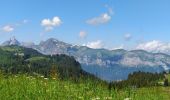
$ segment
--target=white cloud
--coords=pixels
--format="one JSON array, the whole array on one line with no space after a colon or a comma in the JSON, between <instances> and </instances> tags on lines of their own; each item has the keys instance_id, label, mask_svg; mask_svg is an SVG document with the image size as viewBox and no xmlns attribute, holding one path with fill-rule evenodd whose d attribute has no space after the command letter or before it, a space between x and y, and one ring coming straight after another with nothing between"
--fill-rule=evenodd
<instances>
[{"instance_id":1,"label":"white cloud","mask_svg":"<svg viewBox=\"0 0 170 100\"><path fill-rule=\"evenodd\" d=\"M81 38L85 38L87 36L87 32L83 31L80 31L79 36Z\"/></svg>"},{"instance_id":2,"label":"white cloud","mask_svg":"<svg viewBox=\"0 0 170 100\"><path fill-rule=\"evenodd\" d=\"M165 43L160 41L154 40L149 42L138 44L135 49L140 49L145 50L150 52L159 53L161 52L162 53L170 54L170 43Z\"/></svg>"},{"instance_id":3,"label":"white cloud","mask_svg":"<svg viewBox=\"0 0 170 100\"><path fill-rule=\"evenodd\" d=\"M87 20L87 23L91 25L98 25L107 23L111 20L111 16L107 13L105 13L97 17Z\"/></svg>"},{"instance_id":4,"label":"white cloud","mask_svg":"<svg viewBox=\"0 0 170 100\"><path fill-rule=\"evenodd\" d=\"M44 26L46 31L50 31L51 30L55 27L57 27L61 25L62 23L61 19L57 16L52 19L44 19L41 21L41 25Z\"/></svg>"},{"instance_id":5,"label":"white cloud","mask_svg":"<svg viewBox=\"0 0 170 100\"><path fill-rule=\"evenodd\" d=\"M86 46L90 48L97 49L103 48L104 45L103 44L101 40L96 40L98 41L88 42L87 44L83 44L83 46Z\"/></svg>"},{"instance_id":6,"label":"white cloud","mask_svg":"<svg viewBox=\"0 0 170 100\"><path fill-rule=\"evenodd\" d=\"M22 25L27 24L29 20L24 19L24 20L21 21L16 23L8 24L2 27L0 27L0 31L7 32L13 32L14 30Z\"/></svg>"},{"instance_id":7,"label":"white cloud","mask_svg":"<svg viewBox=\"0 0 170 100\"><path fill-rule=\"evenodd\" d=\"M1 29L5 32L10 32L14 31L14 28L12 26L8 25L5 26Z\"/></svg>"},{"instance_id":8,"label":"white cloud","mask_svg":"<svg viewBox=\"0 0 170 100\"><path fill-rule=\"evenodd\" d=\"M108 13L111 15L115 14L114 13L113 9L108 5L106 3L105 7L108 9Z\"/></svg>"},{"instance_id":9,"label":"white cloud","mask_svg":"<svg viewBox=\"0 0 170 100\"><path fill-rule=\"evenodd\" d=\"M127 42L128 41L132 39L132 35L128 33L124 35L124 38Z\"/></svg>"}]
</instances>

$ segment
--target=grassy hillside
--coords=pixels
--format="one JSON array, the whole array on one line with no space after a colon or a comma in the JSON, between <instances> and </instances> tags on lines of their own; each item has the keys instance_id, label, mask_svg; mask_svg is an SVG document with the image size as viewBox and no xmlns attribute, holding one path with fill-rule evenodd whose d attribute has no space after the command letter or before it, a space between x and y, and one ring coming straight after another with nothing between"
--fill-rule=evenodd
<instances>
[{"instance_id":1,"label":"grassy hillside","mask_svg":"<svg viewBox=\"0 0 170 100\"><path fill-rule=\"evenodd\" d=\"M46 77L53 77L61 79L70 79L70 78L75 81L76 81L81 77L90 77L94 79L99 80L95 77L87 73L81 69L81 65L73 58L75 57L71 57L64 55L56 55L50 56L44 55L35 50L18 46L2 46L4 47L0 47L0 70L4 71L6 73L19 74L17 73L30 74L28 75L39 74L43 75Z\"/></svg>"},{"instance_id":2,"label":"grassy hillside","mask_svg":"<svg viewBox=\"0 0 170 100\"><path fill-rule=\"evenodd\" d=\"M170 87L158 87L142 88L136 89L138 88L125 88L121 90L116 90L112 89L111 91L108 90L107 85L90 79L82 80L78 83L74 83L74 82L68 80L66 81L60 80L56 80L45 78L41 76L34 77L26 75L14 75L6 76L2 74L0 74L0 100L169 100L170 98L170 94L169 96L170 91ZM130 99L127 98L132 98Z\"/></svg>"}]
</instances>

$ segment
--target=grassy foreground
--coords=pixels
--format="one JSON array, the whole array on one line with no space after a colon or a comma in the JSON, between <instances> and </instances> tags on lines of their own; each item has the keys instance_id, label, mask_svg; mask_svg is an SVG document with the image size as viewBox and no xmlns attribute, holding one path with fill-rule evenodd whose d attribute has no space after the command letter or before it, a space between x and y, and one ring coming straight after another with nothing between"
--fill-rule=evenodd
<instances>
[{"instance_id":1,"label":"grassy foreground","mask_svg":"<svg viewBox=\"0 0 170 100\"><path fill-rule=\"evenodd\" d=\"M129 88L121 90L116 90L112 89L111 92L109 92L106 85L94 82L90 80L84 80L78 83L76 83L69 81L54 80L45 78L43 76L37 77L33 77L25 75L12 75L7 77L1 74L0 77L0 100L170 100L170 87L156 87L135 89L129 89Z\"/></svg>"}]
</instances>

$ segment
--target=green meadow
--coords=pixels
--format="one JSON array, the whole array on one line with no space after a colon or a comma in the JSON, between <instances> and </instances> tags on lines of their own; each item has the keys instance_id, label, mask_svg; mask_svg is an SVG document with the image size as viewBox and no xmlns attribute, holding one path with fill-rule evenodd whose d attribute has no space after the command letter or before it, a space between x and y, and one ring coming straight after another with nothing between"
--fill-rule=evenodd
<instances>
[{"instance_id":1,"label":"green meadow","mask_svg":"<svg viewBox=\"0 0 170 100\"><path fill-rule=\"evenodd\" d=\"M89 79L85 80L81 80L78 82L73 82L68 80L64 80L54 79L44 78L44 76L39 76L19 75L21 74L15 75L11 75L5 76L7 75L0 74L0 100L170 100L170 87L165 87L161 86L145 88L129 88L119 89L121 90L114 89L108 90L108 86L105 84L95 81Z\"/></svg>"}]
</instances>

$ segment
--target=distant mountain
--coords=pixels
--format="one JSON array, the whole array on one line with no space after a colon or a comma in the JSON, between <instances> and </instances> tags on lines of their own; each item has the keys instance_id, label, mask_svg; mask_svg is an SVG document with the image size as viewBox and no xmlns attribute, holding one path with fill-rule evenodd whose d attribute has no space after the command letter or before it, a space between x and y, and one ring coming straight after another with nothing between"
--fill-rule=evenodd
<instances>
[{"instance_id":1,"label":"distant mountain","mask_svg":"<svg viewBox=\"0 0 170 100\"><path fill-rule=\"evenodd\" d=\"M3 43L2 44L3 46L10 45L21 45L19 41L15 39L17 38L13 37L11 38L9 39L11 40L6 41Z\"/></svg>"},{"instance_id":2,"label":"distant mountain","mask_svg":"<svg viewBox=\"0 0 170 100\"><path fill-rule=\"evenodd\" d=\"M53 38L51 38L46 41L41 41L39 45L35 46L34 49L36 49L45 54L68 54L67 48L71 47L71 45L63 42L61 41L59 41Z\"/></svg>"},{"instance_id":3,"label":"distant mountain","mask_svg":"<svg viewBox=\"0 0 170 100\"><path fill-rule=\"evenodd\" d=\"M13 37L8 40L2 43L2 46L12 46L13 45L27 47L32 48L35 44L32 42L20 42L14 37Z\"/></svg>"},{"instance_id":4,"label":"distant mountain","mask_svg":"<svg viewBox=\"0 0 170 100\"><path fill-rule=\"evenodd\" d=\"M165 71L170 69L170 56L165 54L157 53L150 53L142 50L138 50L128 51L121 49L116 50L96 49L92 49L85 46L75 46L52 38L42 42L38 45L34 45L32 48L46 55L63 54L69 55L70 56L74 56L76 60L80 62L82 67L85 71L89 72L101 78L102 79L109 81L116 80L120 80L127 79L127 78L129 74L134 72L135 71L154 72L160 72Z\"/></svg>"}]
</instances>

